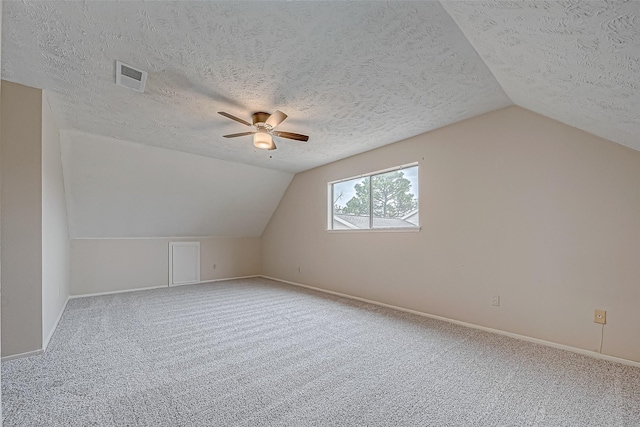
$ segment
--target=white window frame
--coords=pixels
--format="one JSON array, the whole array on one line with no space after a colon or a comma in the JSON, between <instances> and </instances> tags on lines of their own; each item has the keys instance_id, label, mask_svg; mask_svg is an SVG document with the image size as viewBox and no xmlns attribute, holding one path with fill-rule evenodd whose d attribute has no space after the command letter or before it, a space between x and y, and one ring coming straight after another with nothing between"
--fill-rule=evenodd
<instances>
[{"instance_id":1,"label":"white window frame","mask_svg":"<svg viewBox=\"0 0 640 427\"><path fill-rule=\"evenodd\" d=\"M327 183L327 198L328 202L327 219L327 226L326 231L330 233L371 232L417 232L421 230L420 224L412 227L373 227L373 200L370 200L369 209L369 228L353 228L348 225L350 229L334 229L334 215L333 211L334 195L334 184L361 178L369 177L369 190L370 198L373 198L372 177L383 174L412 167L418 167L418 180L420 175L419 166L419 162L414 162L372 172L332 181ZM420 187L418 184L418 204L420 200Z\"/></svg>"}]
</instances>

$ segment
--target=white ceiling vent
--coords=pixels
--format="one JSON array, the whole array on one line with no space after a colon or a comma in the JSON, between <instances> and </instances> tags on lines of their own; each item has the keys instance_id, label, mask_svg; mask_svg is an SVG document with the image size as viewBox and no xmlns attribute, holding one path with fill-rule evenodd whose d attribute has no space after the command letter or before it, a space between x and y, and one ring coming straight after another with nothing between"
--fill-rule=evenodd
<instances>
[{"instance_id":1,"label":"white ceiling vent","mask_svg":"<svg viewBox=\"0 0 640 427\"><path fill-rule=\"evenodd\" d=\"M147 72L135 68L116 60L116 84L135 90L139 92L144 92L144 90L147 78Z\"/></svg>"}]
</instances>

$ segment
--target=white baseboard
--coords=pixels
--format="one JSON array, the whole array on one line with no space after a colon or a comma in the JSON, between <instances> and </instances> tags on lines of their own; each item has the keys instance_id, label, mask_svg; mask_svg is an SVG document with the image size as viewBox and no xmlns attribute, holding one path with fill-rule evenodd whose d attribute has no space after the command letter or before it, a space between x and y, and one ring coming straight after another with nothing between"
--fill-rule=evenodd
<instances>
[{"instance_id":1,"label":"white baseboard","mask_svg":"<svg viewBox=\"0 0 640 427\"><path fill-rule=\"evenodd\" d=\"M566 345L518 334L477 325L427 313L379 302L338 292L271 277L262 275L260 277L325 293L384 307L451 323L466 327L498 334L525 341L543 345L584 355L594 358L640 368L640 362L630 360Z\"/></svg>"},{"instance_id":2,"label":"white baseboard","mask_svg":"<svg viewBox=\"0 0 640 427\"><path fill-rule=\"evenodd\" d=\"M149 290L156 289L182 286L197 285L208 283L223 281L252 278L263 277L259 275L252 275L248 276L244 276L225 278L206 280L193 283L176 284L169 286L167 285L138 288L120 290L76 295L69 296L69 299L73 299L89 297L115 294L133 292Z\"/></svg>"},{"instance_id":3,"label":"white baseboard","mask_svg":"<svg viewBox=\"0 0 640 427\"><path fill-rule=\"evenodd\" d=\"M245 276L241 276L228 278L217 279L207 280L200 283L206 283L223 281L236 280L254 278L261 277L263 276L257 275L249 275Z\"/></svg>"},{"instance_id":4,"label":"white baseboard","mask_svg":"<svg viewBox=\"0 0 640 427\"><path fill-rule=\"evenodd\" d=\"M45 352L52 337L55 332L62 317L70 298L68 296L63 306L56 319L52 329L48 336L45 339L43 343L42 349L13 355L5 356L1 358L2 362L41 354Z\"/></svg>"},{"instance_id":5,"label":"white baseboard","mask_svg":"<svg viewBox=\"0 0 640 427\"><path fill-rule=\"evenodd\" d=\"M208 283L213 283L215 282L226 281L244 279L260 277L263 277L259 275L251 275L247 276L243 276L226 278L214 279L206 280L197 282L180 284L174 284L169 287L185 286L194 285L198 285Z\"/></svg>"},{"instance_id":6,"label":"white baseboard","mask_svg":"<svg viewBox=\"0 0 640 427\"><path fill-rule=\"evenodd\" d=\"M163 286L156 286L140 288L127 289L121 290L101 292L86 294L75 295L69 296L69 299L73 299L89 297L107 295L123 293L142 291L147 290L163 288L167 288L169 286L165 285Z\"/></svg>"},{"instance_id":7,"label":"white baseboard","mask_svg":"<svg viewBox=\"0 0 640 427\"><path fill-rule=\"evenodd\" d=\"M68 295L67 298L55 322L51 331L43 343L43 353L47 349L49 342L56 330L61 319L63 315L70 298Z\"/></svg>"},{"instance_id":8,"label":"white baseboard","mask_svg":"<svg viewBox=\"0 0 640 427\"><path fill-rule=\"evenodd\" d=\"M43 353L43 349L39 349L37 350L23 353L12 355L10 355L2 357L0 361L3 362L16 359L32 356L38 355Z\"/></svg>"}]
</instances>

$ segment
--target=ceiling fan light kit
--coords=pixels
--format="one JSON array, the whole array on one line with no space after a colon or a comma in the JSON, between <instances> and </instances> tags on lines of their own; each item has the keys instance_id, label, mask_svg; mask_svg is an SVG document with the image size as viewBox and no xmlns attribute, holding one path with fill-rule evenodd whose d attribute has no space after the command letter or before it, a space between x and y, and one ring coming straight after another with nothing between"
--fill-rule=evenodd
<instances>
[{"instance_id":1,"label":"ceiling fan light kit","mask_svg":"<svg viewBox=\"0 0 640 427\"><path fill-rule=\"evenodd\" d=\"M271 114L263 112L257 112L252 115L252 124L244 120L225 112L218 112L220 115L248 126L253 126L257 130L250 132L246 132L224 135L225 138L233 138L241 136L253 135L253 143L255 147L267 150L274 150L277 148L273 140L273 136L306 142L309 138L309 136L295 133L274 131L274 129L288 117L286 114L278 110Z\"/></svg>"},{"instance_id":2,"label":"ceiling fan light kit","mask_svg":"<svg viewBox=\"0 0 640 427\"><path fill-rule=\"evenodd\" d=\"M260 127L254 135L253 142L254 146L261 149L271 150L277 148L271 136L264 127Z\"/></svg>"}]
</instances>

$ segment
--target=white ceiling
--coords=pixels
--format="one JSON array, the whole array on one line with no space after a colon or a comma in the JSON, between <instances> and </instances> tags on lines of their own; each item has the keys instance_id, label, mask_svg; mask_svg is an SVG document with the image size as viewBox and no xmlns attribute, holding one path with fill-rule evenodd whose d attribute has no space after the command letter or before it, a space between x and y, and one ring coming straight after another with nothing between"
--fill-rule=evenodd
<instances>
[{"instance_id":1,"label":"white ceiling","mask_svg":"<svg viewBox=\"0 0 640 427\"><path fill-rule=\"evenodd\" d=\"M57 113L60 127L295 173L512 104L498 83L441 3L433 1L355 2L228 2L134 1L114 2L4 1L2 49L2 78L49 91L52 107ZM290 115L280 129L310 135L308 144L287 140L277 141L279 149L272 153L253 148L251 138L223 139L222 134L246 131L244 126L215 114L219 109L249 120L252 111L272 111L279 109ZM146 93L142 94L114 85L115 59L149 71ZM456 7L456 16L464 13L464 6ZM478 8L467 6L475 14Z\"/></svg>"},{"instance_id":2,"label":"white ceiling","mask_svg":"<svg viewBox=\"0 0 640 427\"><path fill-rule=\"evenodd\" d=\"M445 7L482 57L507 94L515 104L623 145L640 151L640 1L617 1L555 0L551 1L461 1L443 2Z\"/></svg>"},{"instance_id":3,"label":"white ceiling","mask_svg":"<svg viewBox=\"0 0 640 427\"><path fill-rule=\"evenodd\" d=\"M293 177L291 173L273 170L123 141L76 131L61 131L61 148L70 238L117 238L227 236L231 237L260 236Z\"/></svg>"},{"instance_id":4,"label":"white ceiling","mask_svg":"<svg viewBox=\"0 0 640 427\"><path fill-rule=\"evenodd\" d=\"M295 173L515 103L523 107L640 151L640 1L516 1L429 1L291 2L73 1L3 2L2 78L46 90L61 131L64 176L71 237L259 236ZM281 110L290 115L280 129L311 135L308 144L283 139L274 153L253 148L250 137L228 140L220 135L245 131L245 127L215 113L221 110L249 120L251 112ZM115 59L149 71L146 93L142 94L115 85Z\"/></svg>"}]
</instances>

